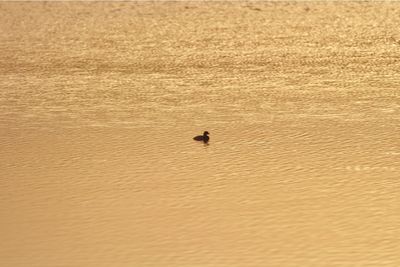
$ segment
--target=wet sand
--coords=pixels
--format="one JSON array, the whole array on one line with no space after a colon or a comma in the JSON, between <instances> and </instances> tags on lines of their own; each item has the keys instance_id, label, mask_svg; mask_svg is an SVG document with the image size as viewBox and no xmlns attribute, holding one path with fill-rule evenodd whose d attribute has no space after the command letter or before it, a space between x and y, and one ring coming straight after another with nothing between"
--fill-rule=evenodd
<instances>
[{"instance_id":1,"label":"wet sand","mask_svg":"<svg viewBox=\"0 0 400 267\"><path fill-rule=\"evenodd\" d=\"M396 3L241 2L93 3L33 3L9 2L0 4L0 126L0 266L169 266L173 267L340 266L400 266L400 235L399 128L400 36L397 29L400 24L400 5ZM208 145L191 139L205 130L209 130L211 139Z\"/></svg>"}]
</instances>

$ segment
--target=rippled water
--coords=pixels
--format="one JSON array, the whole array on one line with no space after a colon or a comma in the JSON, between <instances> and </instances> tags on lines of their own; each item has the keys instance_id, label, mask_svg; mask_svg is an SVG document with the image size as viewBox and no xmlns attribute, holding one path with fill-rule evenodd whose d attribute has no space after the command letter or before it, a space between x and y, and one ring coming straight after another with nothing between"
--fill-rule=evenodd
<instances>
[{"instance_id":1,"label":"rippled water","mask_svg":"<svg viewBox=\"0 0 400 267\"><path fill-rule=\"evenodd\" d=\"M399 266L400 232L399 132L400 36L397 29L400 22L400 4L391 3L187 2L88 3L82 2L41 3L3 2L0 6L0 198L0 266L172 266L176 267L241 266ZM205 130L210 132L211 142L207 145L191 139Z\"/></svg>"}]
</instances>

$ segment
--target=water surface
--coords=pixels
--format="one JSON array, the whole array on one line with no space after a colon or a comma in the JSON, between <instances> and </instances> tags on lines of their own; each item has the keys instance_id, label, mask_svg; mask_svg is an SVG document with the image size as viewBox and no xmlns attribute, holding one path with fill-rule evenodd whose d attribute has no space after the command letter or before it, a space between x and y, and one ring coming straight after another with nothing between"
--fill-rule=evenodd
<instances>
[{"instance_id":1,"label":"water surface","mask_svg":"<svg viewBox=\"0 0 400 267\"><path fill-rule=\"evenodd\" d=\"M40 3L2 2L0 6L0 46L0 159L0 266L167 266L176 267L239 266L400 266L399 159L399 85L400 6L396 3L247 3L243 2L93 3L78 2ZM211 142L207 145L191 139L205 130L210 131Z\"/></svg>"}]
</instances>

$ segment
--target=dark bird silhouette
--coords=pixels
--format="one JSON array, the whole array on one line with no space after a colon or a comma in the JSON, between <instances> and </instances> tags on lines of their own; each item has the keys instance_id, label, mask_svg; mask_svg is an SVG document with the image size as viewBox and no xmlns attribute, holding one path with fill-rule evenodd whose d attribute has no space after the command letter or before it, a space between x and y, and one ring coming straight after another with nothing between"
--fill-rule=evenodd
<instances>
[{"instance_id":1,"label":"dark bird silhouette","mask_svg":"<svg viewBox=\"0 0 400 267\"><path fill-rule=\"evenodd\" d=\"M202 134L204 135L200 135L193 138L194 140L199 141L204 141L202 142L207 143L209 140L210 139L208 135L210 134L208 133L210 132L206 131Z\"/></svg>"}]
</instances>

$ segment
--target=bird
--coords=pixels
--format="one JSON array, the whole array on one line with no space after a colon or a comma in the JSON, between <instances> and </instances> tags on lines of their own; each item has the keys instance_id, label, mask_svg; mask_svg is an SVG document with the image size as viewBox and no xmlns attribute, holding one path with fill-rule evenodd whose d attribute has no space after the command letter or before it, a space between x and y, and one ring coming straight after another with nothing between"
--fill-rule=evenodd
<instances>
[{"instance_id":1,"label":"bird","mask_svg":"<svg viewBox=\"0 0 400 267\"><path fill-rule=\"evenodd\" d=\"M209 140L210 139L208 135L209 135L209 132L208 131L204 131L203 135L195 136L193 139L197 141L204 141L202 142L207 143Z\"/></svg>"}]
</instances>

